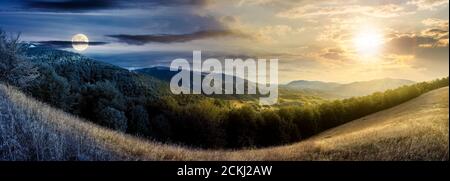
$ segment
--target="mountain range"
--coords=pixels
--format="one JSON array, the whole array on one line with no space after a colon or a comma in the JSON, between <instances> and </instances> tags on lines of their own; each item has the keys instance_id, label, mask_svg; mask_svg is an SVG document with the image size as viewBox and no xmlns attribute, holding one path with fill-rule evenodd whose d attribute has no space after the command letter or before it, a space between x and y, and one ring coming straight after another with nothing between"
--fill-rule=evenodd
<instances>
[{"instance_id":1,"label":"mountain range","mask_svg":"<svg viewBox=\"0 0 450 181\"><path fill-rule=\"evenodd\" d=\"M343 84L334 82L329 82L313 81L301 80L293 81L283 86L288 89L295 90L305 90L321 92L326 94L333 95L337 98L347 98L357 96L362 96L371 94L371 93L383 91L396 88L401 86L408 85L415 83L414 81L403 79L399 79L386 78L382 79L378 79L367 81L363 81L347 83Z\"/></svg>"}]
</instances>

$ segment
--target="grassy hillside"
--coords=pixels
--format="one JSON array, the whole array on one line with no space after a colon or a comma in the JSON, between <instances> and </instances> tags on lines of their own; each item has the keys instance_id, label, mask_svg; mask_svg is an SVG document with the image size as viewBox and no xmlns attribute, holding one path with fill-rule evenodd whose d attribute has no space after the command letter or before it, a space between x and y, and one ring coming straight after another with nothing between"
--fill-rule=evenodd
<instances>
[{"instance_id":1,"label":"grassy hillside","mask_svg":"<svg viewBox=\"0 0 450 181\"><path fill-rule=\"evenodd\" d=\"M449 141L448 136L449 130L448 87L432 91L412 100L395 107L362 118L327 131L304 141L291 145L260 149L249 149L236 151L226 150L203 150L163 144L144 140L104 128L95 125L70 115L27 97L13 88L0 85L0 160L7 160L448 160Z\"/></svg>"}]
</instances>

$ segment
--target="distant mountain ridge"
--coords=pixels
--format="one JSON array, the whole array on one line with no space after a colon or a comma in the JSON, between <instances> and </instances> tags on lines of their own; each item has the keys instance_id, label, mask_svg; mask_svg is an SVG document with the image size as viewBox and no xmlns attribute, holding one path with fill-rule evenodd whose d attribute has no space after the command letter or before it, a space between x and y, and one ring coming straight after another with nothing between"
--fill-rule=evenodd
<instances>
[{"instance_id":1,"label":"distant mountain ridge","mask_svg":"<svg viewBox=\"0 0 450 181\"><path fill-rule=\"evenodd\" d=\"M414 81L403 79L399 79L385 78L383 79L378 79L367 81L361 81L343 84L334 82L310 81L305 80L301 80L293 81L285 85L286 88L297 90L313 90L335 95L338 97L346 98L356 96L362 96L377 92L395 88L405 85L409 85L415 83Z\"/></svg>"},{"instance_id":2,"label":"distant mountain ridge","mask_svg":"<svg viewBox=\"0 0 450 181\"><path fill-rule=\"evenodd\" d=\"M160 66L156 66L154 67L138 69L134 70L135 72L148 76L154 77L165 82L170 83L172 77L179 73L181 71L170 71L169 67ZM258 94L254 95L250 94L221 94L217 95L210 95L217 98L234 99L241 99L250 100L258 98L259 96ZM221 74L223 82L222 88L223 92L226 90L225 83L225 79L232 78L234 81L234 85L238 80L244 82L244 88L246 93L248 89L247 86L251 81L248 80L240 77L226 74ZM204 78L208 73L204 72L190 71L191 77L191 86L195 84L192 79L193 75L197 75L201 74L201 80L205 79ZM257 85L255 83L255 86L251 86L256 90L257 89ZM193 89L190 87L185 87L188 89ZM232 89L235 90L235 88Z\"/></svg>"},{"instance_id":3,"label":"distant mountain ridge","mask_svg":"<svg viewBox=\"0 0 450 181\"><path fill-rule=\"evenodd\" d=\"M331 90L341 85L342 84L331 82L314 81L300 80L295 80L297 81L293 81L287 84L288 87L298 89L310 89L327 90Z\"/></svg>"},{"instance_id":4,"label":"distant mountain ridge","mask_svg":"<svg viewBox=\"0 0 450 181\"><path fill-rule=\"evenodd\" d=\"M301 92L302 94L309 95L323 95L321 97L326 99L341 98L347 98L357 96L361 96L368 95L375 92L384 91L388 89L393 89L405 85L409 85L415 83L414 81L403 79L399 79L385 78L383 79L378 79L367 81L362 81L347 83L345 84L333 82L314 81L302 80L296 80L284 85L279 85L280 89L285 93ZM158 66L156 67L137 69L135 71L146 75L154 77L167 82L170 82L171 78L180 71L170 71L170 67ZM227 76L233 76L231 75L223 74L223 79ZM242 79L242 78L234 76L234 79ZM247 84L248 80L244 79ZM202 73L203 78L205 73ZM317 94L310 94L314 92ZM199 72L191 72L193 73L197 73ZM248 97L247 95L242 97ZM254 95L249 97L255 97Z\"/></svg>"}]
</instances>

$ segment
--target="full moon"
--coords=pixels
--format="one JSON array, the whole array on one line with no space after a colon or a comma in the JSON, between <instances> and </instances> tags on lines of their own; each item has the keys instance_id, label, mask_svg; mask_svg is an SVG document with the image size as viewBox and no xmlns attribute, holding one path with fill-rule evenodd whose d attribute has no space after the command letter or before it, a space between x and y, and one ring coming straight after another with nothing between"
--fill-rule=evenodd
<instances>
[{"instance_id":1,"label":"full moon","mask_svg":"<svg viewBox=\"0 0 450 181\"><path fill-rule=\"evenodd\" d=\"M79 51L83 51L87 49L89 46L89 40L87 36L83 34L77 34L72 37L72 46L75 50Z\"/></svg>"}]
</instances>

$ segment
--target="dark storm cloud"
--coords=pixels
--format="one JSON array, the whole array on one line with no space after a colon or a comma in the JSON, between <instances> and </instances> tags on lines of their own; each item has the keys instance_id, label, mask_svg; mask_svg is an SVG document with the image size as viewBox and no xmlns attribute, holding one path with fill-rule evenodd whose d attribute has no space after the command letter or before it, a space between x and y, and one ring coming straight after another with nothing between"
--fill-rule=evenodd
<instances>
[{"instance_id":1,"label":"dark storm cloud","mask_svg":"<svg viewBox=\"0 0 450 181\"><path fill-rule=\"evenodd\" d=\"M205 6L211 3L211 0L135 0L136 3L141 3L149 5L158 6L183 6L187 5L194 6ZM134 1L129 1L132 2Z\"/></svg>"},{"instance_id":2,"label":"dark storm cloud","mask_svg":"<svg viewBox=\"0 0 450 181\"><path fill-rule=\"evenodd\" d=\"M26 7L29 8L43 10L51 10L70 11L87 10L108 9L116 6L116 2L114 1L102 0L80 0L60 1L38 0L29 0L24 2Z\"/></svg>"},{"instance_id":3,"label":"dark storm cloud","mask_svg":"<svg viewBox=\"0 0 450 181\"><path fill-rule=\"evenodd\" d=\"M44 47L61 48L72 48L72 46L73 44L80 45L88 44L90 46L95 46L109 44L106 42L81 42L63 41L39 41L37 42L33 42L35 45Z\"/></svg>"},{"instance_id":4,"label":"dark storm cloud","mask_svg":"<svg viewBox=\"0 0 450 181\"><path fill-rule=\"evenodd\" d=\"M131 8L148 8L162 6L204 6L209 4L210 0L146 0L130 0L126 1L114 0L28 0L23 2L24 7L43 11L84 11L95 10L108 9Z\"/></svg>"},{"instance_id":5,"label":"dark storm cloud","mask_svg":"<svg viewBox=\"0 0 450 181\"><path fill-rule=\"evenodd\" d=\"M167 34L145 35L129 35L125 34L113 35L106 35L109 37L115 38L122 42L129 44L136 45L141 45L149 43L178 43L185 42L202 39L222 37L229 37L248 38L252 38L248 35L237 32L226 30L218 30L216 31L200 31L188 34Z\"/></svg>"}]
</instances>

